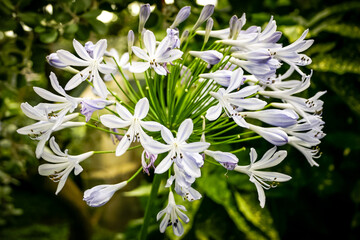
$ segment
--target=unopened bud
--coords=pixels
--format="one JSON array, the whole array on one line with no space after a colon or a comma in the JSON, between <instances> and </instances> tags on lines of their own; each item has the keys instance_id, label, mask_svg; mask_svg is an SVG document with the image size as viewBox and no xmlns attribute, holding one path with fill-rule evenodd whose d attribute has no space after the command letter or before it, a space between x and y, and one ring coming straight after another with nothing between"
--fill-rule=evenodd
<instances>
[{"instance_id":1,"label":"unopened bud","mask_svg":"<svg viewBox=\"0 0 360 240\"><path fill-rule=\"evenodd\" d=\"M134 32L131 30L129 30L127 38L128 44L128 49L129 57L132 53L132 46L134 45L134 41L135 37L134 36Z\"/></svg>"},{"instance_id":2,"label":"unopened bud","mask_svg":"<svg viewBox=\"0 0 360 240\"><path fill-rule=\"evenodd\" d=\"M138 32L141 34L143 31L145 24L147 21L149 17L151 12L150 8L150 4L145 4L140 7L139 21L139 25Z\"/></svg>"},{"instance_id":3,"label":"unopened bud","mask_svg":"<svg viewBox=\"0 0 360 240\"><path fill-rule=\"evenodd\" d=\"M206 44L208 41L210 34L211 31L213 27L213 23L214 23L212 18L210 18L207 20L205 32L204 43Z\"/></svg>"},{"instance_id":4,"label":"unopened bud","mask_svg":"<svg viewBox=\"0 0 360 240\"><path fill-rule=\"evenodd\" d=\"M170 27L171 28L176 28L177 26L188 18L190 14L191 8L190 6L186 6L182 8L181 8L178 13L173 23Z\"/></svg>"},{"instance_id":5,"label":"unopened bud","mask_svg":"<svg viewBox=\"0 0 360 240\"><path fill-rule=\"evenodd\" d=\"M189 32L190 31L187 30L183 31L183 32L180 38L180 41L181 45L184 41L186 41L189 35Z\"/></svg>"},{"instance_id":6,"label":"unopened bud","mask_svg":"<svg viewBox=\"0 0 360 240\"><path fill-rule=\"evenodd\" d=\"M209 19L209 18L213 13L214 9L214 5L210 4L205 6L204 6L199 17L192 30L196 30L200 25Z\"/></svg>"}]
</instances>

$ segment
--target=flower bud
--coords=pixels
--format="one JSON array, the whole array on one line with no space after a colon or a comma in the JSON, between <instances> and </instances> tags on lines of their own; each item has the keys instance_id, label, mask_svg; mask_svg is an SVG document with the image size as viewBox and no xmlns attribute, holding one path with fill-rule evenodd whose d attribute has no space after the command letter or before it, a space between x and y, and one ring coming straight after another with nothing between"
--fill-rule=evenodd
<instances>
[{"instance_id":1,"label":"flower bud","mask_svg":"<svg viewBox=\"0 0 360 240\"><path fill-rule=\"evenodd\" d=\"M209 4L209 5L204 6L197 21L192 29L193 30L195 30L203 23L213 14L214 10L214 5Z\"/></svg>"},{"instance_id":2,"label":"flower bud","mask_svg":"<svg viewBox=\"0 0 360 240\"><path fill-rule=\"evenodd\" d=\"M180 44L181 44L185 41L186 41L189 35L189 31L187 30L183 31L183 32L180 38Z\"/></svg>"},{"instance_id":3,"label":"flower bud","mask_svg":"<svg viewBox=\"0 0 360 240\"><path fill-rule=\"evenodd\" d=\"M128 44L128 49L129 57L132 53L132 47L134 44L135 37L134 36L134 32L131 30L129 30L127 38Z\"/></svg>"},{"instance_id":4,"label":"flower bud","mask_svg":"<svg viewBox=\"0 0 360 240\"><path fill-rule=\"evenodd\" d=\"M234 28L238 19L236 15L235 15L231 17L229 23L229 31L230 29L229 37L227 38L231 39L233 35L234 31Z\"/></svg>"},{"instance_id":5,"label":"flower bud","mask_svg":"<svg viewBox=\"0 0 360 240\"><path fill-rule=\"evenodd\" d=\"M50 55L46 56L46 59L49 64L53 67L58 68L64 68L68 66L60 60L57 54L58 53L51 53Z\"/></svg>"},{"instance_id":6,"label":"flower bud","mask_svg":"<svg viewBox=\"0 0 360 240\"><path fill-rule=\"evenodd\" d=\"M190 55L197 57L203 60L211 65L214 65L220 62L220 61L223 57L223 54L215 50L210 50L206 51L189 51Z\"/></svg>"},{"instance_id":7,"label":"flower bud","mask_svg":"<svg viewBox=\"0 0 360 240\"><path fill-rule=\"evenodd\" d=\"M177 26L188 18L190 14L191 8L190 6L186 6L182 8L181 8L178 13L173 23L170 27L171 28L176 28Z\"/></svg>"},{"instance_id":8,"label":"flower bud","mask_svg":"<svg viewBox=\"0 0 360 240\"><path fill-rule=\"evenodd\" d=\"M86 201L87 204L92 207L98 207L102 206L108 202L114 194L114 193L127 185L127 181L123 181L123 182L116 184L109 184L99 185L85 191L83 200Z\"/></svg>"},{"instance_id":9,"label":"flower bud","mask_svg":"<svg viewBox=\"0 0 360 240\"><path fill-rule=\"evenodd\" d=\"M236 166L238 162L238 158L233 154L228 152L215 151L205 150L204 153L209 156L213 158L218 162L225 168L229 170L233 170Z\"/></svg>"},{"instance_id":10,"label":"flower bud","mask_svg":"<svg viewBox=\"0 0 360 240\"><path fill-rule=\"evenodd\" d=\"M150 8L150 4L145 4L140 7L139 21L139 25L138 32L141 34L143 31L145 24L147 21L149 17L151 12Z\"/></svg>"},{"instance_id":11,"label":"flower bud","mask_svg":"<svg viewBox=\"0 0 360 240\"><path fill-rule=\"evenodd\" d=\"M214 23L212 18L210 18L207 20L205 32L204 43L205 44L207 43L210 35L210 33L213 27L213 23Z\"/></svg>"}]
</instances>

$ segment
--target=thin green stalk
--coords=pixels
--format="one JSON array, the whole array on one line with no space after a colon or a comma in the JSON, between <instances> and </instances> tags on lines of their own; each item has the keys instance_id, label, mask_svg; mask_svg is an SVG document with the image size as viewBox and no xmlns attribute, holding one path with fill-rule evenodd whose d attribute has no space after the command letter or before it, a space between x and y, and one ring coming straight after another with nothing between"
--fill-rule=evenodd
<instances>
[{"instance_id":1,"label":"thin green stalk","mask_svg":"<svg viewBox=\"0 0 360 240\"><path fill-rule=\"evenodd\" d=\"M153 205L157 195L161 181L162 175L158 174L154 174L154 176L151 190L149 198L147 202L147 203L145 211L143 224L142 224L139 237L140 240L146 240L148 227L149 225L150 219L152 215Z\"/></svg>"}]
</instances>

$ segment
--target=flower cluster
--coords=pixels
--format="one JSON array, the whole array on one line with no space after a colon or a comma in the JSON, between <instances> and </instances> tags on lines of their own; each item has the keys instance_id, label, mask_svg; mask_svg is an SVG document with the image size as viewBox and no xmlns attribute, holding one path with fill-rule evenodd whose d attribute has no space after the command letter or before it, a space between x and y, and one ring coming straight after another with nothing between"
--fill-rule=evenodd
<instances>
[{"instance_id":1,"label":"flower cluster","mask_svg":"<svg viewBox=\"0 0 360 240\"><path fill-rule=\"evenodd\" d=\"M73 44L77 56L68 51L60 50L46 57L52 67L75 73L65 86L61 87L54 73L49 74L51 85L57 94L34 86L34 91L42 98L53 103L41 103L33 107L26 102L21 105L23 112L38 123L18 129L18 133L25 134L38 141L35 156L49 162L39 166L39 173L59 182L56 194L61 190L72 169L76 175L82 171L81 162L94 154L111 153L120 156L130 149L142 147L141 168L145 173L168 177L165 187L169 189L168 206L157 215L157 220L164 216L159 229L163 233L168 226L172 226L175 235L181 236L184 231L181 221L187 223L190 219L181 211L186 211L185 207L176 205L173 190L185 200L194 201L203 197L192 185L201 175L205 162L214 163L231 171L246 174L257 190L261 207L265 206L265 191L292 178L285 174L261 170L276 166L286 158L287 152L276 148L286 145L291 145L302 153L311 166L319 166L315 159L320 156L318 146L325 135L322 130L324 123L321 117L323 102L319 98L326 92L318 92L313 97L305 98L300 94L310 87L312 71L307 74L300 68L312 62L303 52L313 44L313 40L306 40L307 30L295 42L285 46L278 42L282 34L277 29L275 20L271 17L266 27L251 26L246 28L246 16L232 16L227 29L213 30L213 5L205 6L193 27L180 33L178 26L190 16L190 7L182 8L162 40L157 40L155 34L144 27L150 14L150 5L146 4L141 7L138 39L136 43L134 32L130 30L128 36L128 51L121 56L113 49L107 51L107 42L104 38L96 43L88 42L83 45L74 39ZM53 136L54 132L70 127L89 126L108 133L118 141L115 151L92 151L75 156L61 151ZM257 153L254 148L250 148L250 165L241 166L235 153L246 148L229 152L219 151L219 146L239 143L261 138L273 146L257 161ZM138 170L129 180L115 184L99 185L85 191L84 200L92 207L102 206L111 199L114 193L127 185L142 170ZM87 99L71 96L66 92L79 86L83 82L87 82L99 98ZM192 40L196 34L205 36L202 49L194 49ZM105 84L115 80L118 90L111 89ZM99 119L92 117L93 111L104 110L106 114L99 113ZM48 139L52 153L43 150ZM100 121L102 126L91 125L91 121ZM124 94L123 99L118 98L117 90ZM205 23L205 30L197 30ZM72 113L80 106L79 113ZM125 71L138 74L125 74ZM280 68L283 74L277 73Z\"/></svg>"}]
</instances>

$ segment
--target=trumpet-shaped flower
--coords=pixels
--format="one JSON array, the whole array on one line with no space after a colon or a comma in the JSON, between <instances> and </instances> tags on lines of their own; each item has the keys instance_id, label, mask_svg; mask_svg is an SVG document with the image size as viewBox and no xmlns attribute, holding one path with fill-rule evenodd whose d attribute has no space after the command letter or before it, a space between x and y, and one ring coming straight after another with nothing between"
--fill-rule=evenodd
<instances>
[{"instance_id":1,"label":"trumpet-shaped flower","mask_svg":"<svg viewBox=\"0 0 360 240\"><path fill-rule=\"evenodd\" d=\"M171 166L174 161L179 168L184 170L186 174L187 174L193 177L200 177L201 175L200 166L201 168L204 162L202 157L200 153L208 148L210 144L206 142L198 142L188 143L185 141L189 138L193 131L193 123L191 119L185 119L181 124L177 132L177 136L175 139L170 130L163 126L161 130L161 135L166 144L161 143L154 140L146 142L144 147L149 151L154 154L158 154L166 152L169 152L167 156L158 164L155 170L155 174L161 174L168 170Z\"/></svg>"},{"instance_id":2,"label":"trumpet-shaped flower","mask_svg":"<svg viewBox=\"0 0 360 240\"><path fill-rule=\"evenodd\" d=\"M176 236L180 236L183 234L184 230L182 224L179 220L179 218L185 223L189 223L189 218L181 211L186 211L185 207L181 205L176 205L176 203L172 191L169 192L168 200L168 204L166 208L160 211L157 215L157 221L158 221L164 216L160 224L160 232L163 234L168 226L172 226L173 231Z\"/></svg>"},{"instance_id":3,"label":"trumpet-shaped flower","mask_svg":"<svg viewBox=\"0 0 360 240\"><path fill-rule=\"evenodd\" d=\"M82 107L81 108L80 112L85 116L87 122L89 121L93 113L94 112L98 110L104 109L106 106L115 103L112 101L110 101L102 99L82 99L81 103L80 101Z\"/></svg>"},{"instance_id":4,"label":"trumpet-shaped flower","mask_svg":"<svg viewBox=\"0 0 360 240\"><path fill-rule=\"evenodd\" d=\"M67 94L64 90L60 85L55 74L51 71L49 78L50 78L50 82L53 88L60 96L52 93L45 89L37 87L33 87L34 91L41 97L46 100L54 102L60 102L57 104L41 103L36 106L37 109L43 109L44 112L53 113L58 116L57 120L57 124L55 127L61 124L61 120L68 112L72 113L75 110L82 99L73 97Z\"/></svg>"},{"instance_id":5,"label":"trumpet-shaped flower","mask_svg":"<svg viewBox=\"0 0 360 240\"><path fill-rule=\"evenodd\" d=\"M110 114L101 115L100 120L106 127L113 128L128 128L128 130L120 141L116 149L116 156L120 156L126 152L130 145L134 141L139 141L144 147L144 143L150 138L144 131L143 128L149 131L160 131L162 126L162 125L156 122L152 121L143 121L147 114L149 110L149 103L147 98L143 98L138 101L135 107L134 114L132 114L123 106L119 104L116 105L116 110L119 116L120 117Z\"/></svg>"},{"instance_id":6,"label":"trumpet-shaped flower","mask_svg":"<svg viewBox=\"0 0 360 240\"><path fill-rule=\"evenodd\" d=\"M245 98L255 93L259 90L259 86L248 86L243 88L236 92L231 92L240 86L243 82L243 73L242 69L238 69L232 74L229 85L227 89L220 88L217 92L209 92L213 97L218 100L218 104L209 108L205 116L208 120L212 121L217 119L221 115L223 107L228 116L233 118L233 119L240 127L248 128L248 125L241 114L236 111L237 108L255 110L263 108L266 104L266 102L256 98Z\"/></svg>"},{"instance_id":7,"label":"trumpet-shaped flower","mask_svg":"<svg viewBox=\"0 0 360 240\"><path fill-rule=\"evenodd\" d=\"M73 44L75 50L80 57L81 58L76 57L71 53L67 51L63 50L58 50L57 54L60 60L65 64L71 66L86 67L71 78L65 87L65 90L70 90L75 88L82 82L89 78L89 81L93 81L94 88L99 95L104 98L108 95L108 91L105 84L101 78L99 72L105 74L109 74L115 71L115 69L112 65L104 64L103 61L103 57L107 47L107 41L104 39L98 41L93 47L92 54L94 56L90 56L89 52L79 42L74 39Z\"/></svg>"},{"instance_id":8,"label":"trumpet-shaped flower","mask_svg":"<svg viewBox=\"0 0 360 240\"><path fill-rule=\"evenodd\" d=\"M98 207L102 206L108 202L111 199L115 192L121 189L127 185L127 181L124 181L117 184L107 184L99 185L85 191L84 194L83 200L86 201L87 204L92 207Z\"/></svg>"},{"instance_id":9,"label":"trumpet-shaped flower","mask_svg":"<svg viewBox=\"0 0 360 240\"><path fill-rule=\"evenodd\" d=\"M86 124L83 122L69 122L80 114L77 113L69 114L60 119L60 124L58 117L55 113L49 113L44 111L44 109L40 109L33 107L27 103L22 103L21 108L25 115L35 120L40 121L28 126L23 127L17 130L18 134L27 135L34 140L38 140L39 141L37 145L35 153L37 158L39 158L43 152L45 144L51 136L52 132L61 130L65 128L82 126Z\"/></svg>"},{"instance_id":10,"label":"trumpet-shaped flower","mask_svg":"<svg viewBox=\"0 0 360 240\"><path fill-rule=\"evenodd\" d=\"M170 176L165 187L170 187L173 183L175 180L175 189L176 193L189 201L192 201L197 200L201 198L201 194L198 191L191 187L191 186L194 182L196 178L189 175L183 170L179 168L175 163L174 166L174 175Z\"/></svg>"},{"instance_id":11,"label":"trumpet-shaped flower","mask_svg":"<svg viewBox=\"0 0 360 240\"><path fill-rule=\"evenodd\" d=\"M153 68L157 74L162 75L167 75L166 64L171 62L182 57L183 52L177 49L171 49L171 44L173 44L170 37L166 37L162 40L156 49L156 39L154 33L148 30L147 29L143 35L144 44L146 51L138 47L134 46L132 48L134 54L139 58L144 60L144 62L132 62L129 69L131 72L138 73L146 71L149 68Z\"/></svg>"},{"instance_id":12,"label":"trumpet-shaped flower","mask_svg":"<svg viewBox=\"0 0 360 240\"><path fill-rule=\"evenodd\" d=\"M74 170L74 174L77 175L83 171L83 169L80 165L81 162L93 155L94 152L92 151L78 155L69 155L67 148L63 153L60 149L59 145L55 142L55 138L52 137L49 142L50 147L53 153L45 151L40 156L45 160L51 163L46 163L39 166L38 170L40 175L45 176L49 176L50 179L55 182L59 182L57 187L56 194L58 194L62 189L68 177L72 170Z\"/></svg>"},{"instance_id":13,"label":"trumpet-shaped flower","mask_svg":"<svg viewBox=\"0 0 360 240\"><path fill-rule=\"evenodd\" d=\"M276 152L276 147L273 147L265 153L261 159L257 162L257 154L255 149L251 147L250 154L250 165L244 166L237 166L233 169L236 171L247 174L250 178L250 181L254 183L257 189L258 193L258 198L260 202L260 206L263 208L265 205L265 194L264 189L268 190L271 188L276 187L276 182L283 182L288 181L292 178L285 174L275 172L259 171L263 169L272 167L277 165L282 162L287 155L287 152L283 150Z\"/></svg>"},{"instance_id":14,"label":"trumpet-shaped flower","mask_svg":"<svg viewBox=\"0 0 360 240\"><path fill-rule=\"evenodd\" d=\"M238 159L234 154L227 152L217 151L205 150L204 153L209 156L213 158L218 162L225 168L229 170L233 170L237 164L239 160Z\"/></svg>"}]
</instances>

